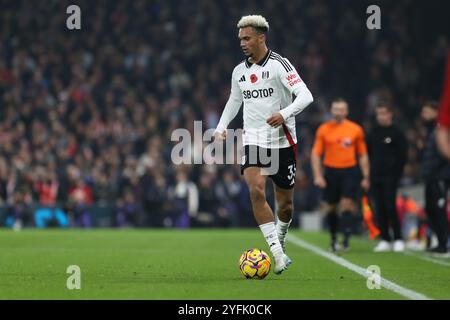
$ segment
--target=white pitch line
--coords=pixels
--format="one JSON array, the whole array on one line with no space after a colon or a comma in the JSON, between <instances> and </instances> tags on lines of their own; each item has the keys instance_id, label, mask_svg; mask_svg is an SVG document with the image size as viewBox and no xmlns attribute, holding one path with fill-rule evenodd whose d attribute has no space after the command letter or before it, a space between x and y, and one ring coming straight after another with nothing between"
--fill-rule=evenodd
<instances>
[{"instance_id":1,"label":"white pitch line","mask_svg":"<svg viewBox=\"0 0 450 320\"><path fill-rule=\"evenodd\" d=\"M416 254L406 251L402 253L403 254L423 260L430 262L448 267L450 267L450 263L443 261L420 255Z\"/></svg>"},{"instance_id":2,"label":"white pitch line","mask_svg":"<svg viewBox=\"0 0 450 320\"><path fill-rule=\"evenodd\" d=\"M344 267L366 278L372 275L363 268L335 255L324 250L301 239L292 235L288 235L287 240L302 248L310 251L325 258L334 262L339 265ZM409 299L416 300L430 300L432 299L422 294L398 285L393 282L386 279L380 276L381 280L381 286L396 293Z\"/></svg>"}]
</instances>

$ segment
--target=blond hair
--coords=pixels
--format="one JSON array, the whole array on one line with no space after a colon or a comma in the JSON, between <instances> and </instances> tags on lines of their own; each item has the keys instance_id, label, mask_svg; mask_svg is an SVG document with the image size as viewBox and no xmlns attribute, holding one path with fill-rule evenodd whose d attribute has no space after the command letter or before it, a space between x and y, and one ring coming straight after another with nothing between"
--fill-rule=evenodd
<instances>
[{"instance_id":1,"label":"blond hair","mask_svg":"<svg viewBox=\"0 0 450 320\"><path fill-rule=\"evenodd\" d=\"M265 18L263 16L259 15L248 15L241 17L241 18L237 24L238 29L239 28L252 27L262 32L267 32L269 29L269 24Z\"/></svg>"}]
</instances>

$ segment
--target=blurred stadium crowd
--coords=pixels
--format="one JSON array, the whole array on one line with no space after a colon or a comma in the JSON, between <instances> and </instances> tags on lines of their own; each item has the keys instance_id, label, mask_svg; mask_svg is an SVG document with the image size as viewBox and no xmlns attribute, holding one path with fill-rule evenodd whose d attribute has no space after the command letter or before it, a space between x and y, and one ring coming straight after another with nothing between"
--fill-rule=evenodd
<instances>
[{"instance_id":1,"label":"blurred stadium crowd","mask_svg":"<svg viewBox=\"0 0 450 320\"><path fill-rule=\"evenodd\" d=\"M68 1L2 1L0 13L0 202L9 220L0 222L12 224L15 218L23 219L25 224L68 223L57 216L43 211L40 221L31 216L36 207L56 207L71 216L75 225L88 227L98 225L91 217L95 206L105 206L114 211L111 226L175 226L204 225L223 226L254 225L247 188L240 175L239 166L173 165L170 158L172 146L171 133L176 128L193 129L194 120L202 120L204 130L215 127L229 94L231 70L243 58L237 38L236 22L243 14L260 13L270 22L269 46L291 60L314 95L315 101L298 119L300 169L297 173L295 217L301 212L314 210L318 206L319 191L312 186L309 157L315 130L322 121L329 119L329 101L337 96L344 96L350 103L350 117L370 129L375 105L385 100L394 107L397 122L405 131L410 144L408 161L402 181L403 186L421 182L420 166L425 130L419 120L419 110L424 100L439 98L443 77L444 63L449 47L449 36L430 31L433 25L424 20L428 8L406 0L384 2L382 14L382 30L366 30L365 1L291 1L224 1L132 1L74 1L82 10L82 30L69 31L65 26ZM235 129L241 126L242 117L238 116L232 124Z\"/></svg>"}]
</instances>

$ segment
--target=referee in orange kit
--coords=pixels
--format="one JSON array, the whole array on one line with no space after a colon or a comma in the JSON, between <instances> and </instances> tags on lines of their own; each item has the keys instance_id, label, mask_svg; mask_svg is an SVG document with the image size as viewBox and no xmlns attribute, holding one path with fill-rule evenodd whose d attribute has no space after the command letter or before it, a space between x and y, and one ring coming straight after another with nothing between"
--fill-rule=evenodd
<instances>
[{"instance_id":1,"label":"referee in orange kit","mask_svg":"<svg viewBox=\"0 0 450 320\"><path fill-rule=\"evenodd\" d=\"M323 123L317 130L314 145L312 150L311 159L315 185L324 190L323 198L327 205L327 218L331 236L331 250L335 252L341 249L337 239L337 235L339 224L339 213L341 221L341 228L344 234L342 245L345 252L349 247L349 241L354 222L354 215L356 211L356 202L360 185L367 192L369 188L369 163L363 130L361 126L347 119L348 113L348 103L342 99L337 99L332 102L331 112L334 119ZM322 156L323 158L324 171L322 167Z\"/></svg>"}]
</instances>

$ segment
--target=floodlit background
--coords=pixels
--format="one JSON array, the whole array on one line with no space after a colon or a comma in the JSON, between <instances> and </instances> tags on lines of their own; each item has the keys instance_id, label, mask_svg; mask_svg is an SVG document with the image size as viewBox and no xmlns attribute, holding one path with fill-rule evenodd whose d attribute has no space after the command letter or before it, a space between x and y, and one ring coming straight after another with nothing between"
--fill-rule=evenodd
<instances>
[{"instance_id":1,"label":"floodlit background","mask_svg":"<svg viewBox=\"0 0 450 320\"><path fill-rule=\"evenodd\" d=\"M351 118L369 130L373 124L374 106L381 100L390 102L395 108L396 123L406 132L409 143L408 161L401 184L421 207L421 161L425 130L419 119L420 104L430 99L438 100L442 89L445 59L449 48L447 1L243 1L0 1L0 15L0 225L10 227L20 218L23 227L32 226L45 227L51 225L88 227L105 226L174 227L205 226L254 226L248 192L237 165L206 166L198 165L174 166L170 160L171 149L177 143L169 141L172 131L177 128L193 129L194 120L202 120L203 130L215 127L229 94L231 71L243 58L237 37L236 23L242 15L256 13L264 15L270 23L268 42L270 48L289 58L314 95L316 101L297 118L299 145L299 167L297 171L294 223L298 226L300 214L318 210L320 193L312 184L309 156L315 128L330 117L328 112L331 99L339 96L349 100ZM381 7L381 30L368 30L366 7L375 3ZM81 30L68 30L66 9L72 3L81 8ZM231 128L241 128L243 119L240 113L231 124ZM57 208L53 213L45 208Z\"/></svg>"}]
</instances>

